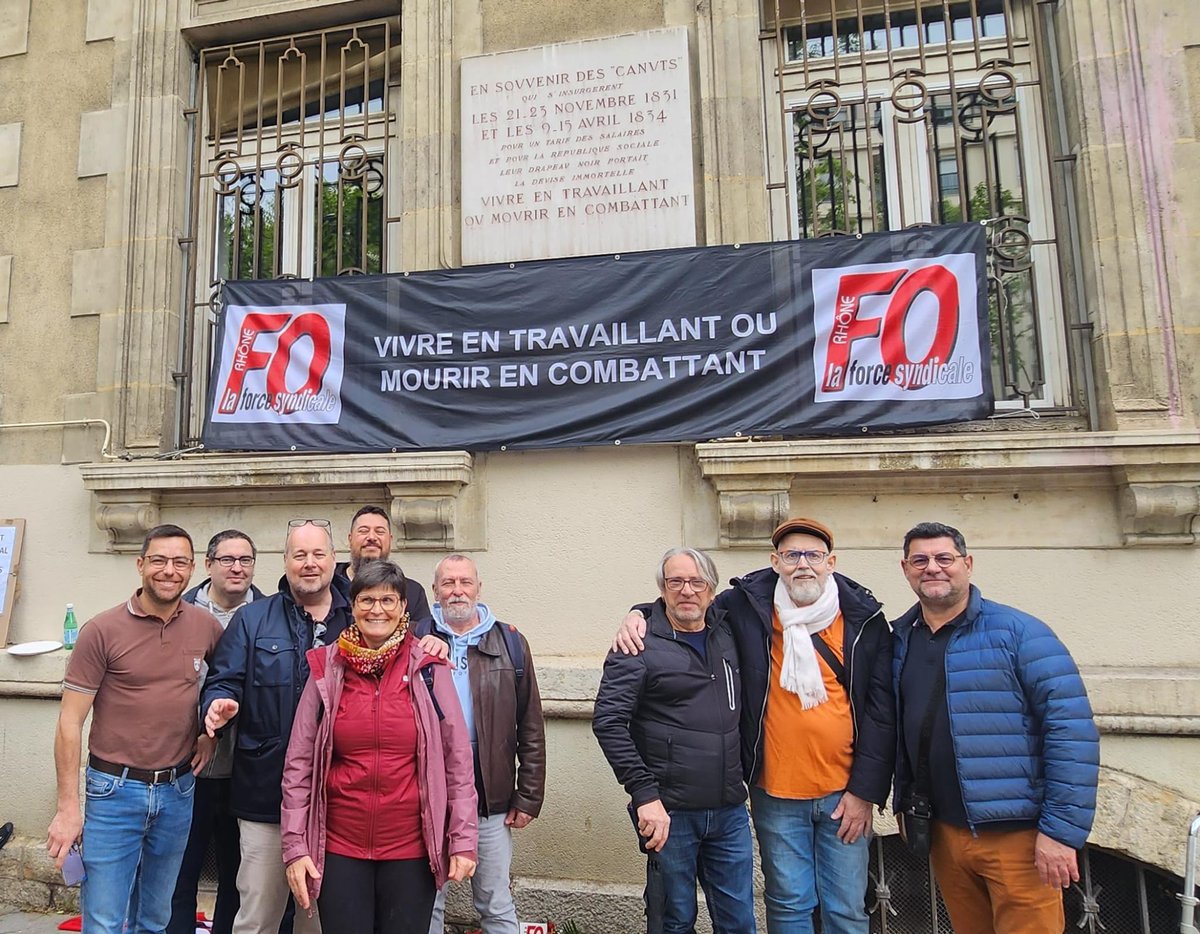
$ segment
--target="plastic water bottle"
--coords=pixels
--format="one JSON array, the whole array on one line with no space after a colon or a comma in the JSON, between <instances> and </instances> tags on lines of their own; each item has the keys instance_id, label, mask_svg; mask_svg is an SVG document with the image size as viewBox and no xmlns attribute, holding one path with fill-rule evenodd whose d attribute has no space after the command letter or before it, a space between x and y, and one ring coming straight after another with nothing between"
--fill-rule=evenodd
<instances>
[{"instance_id":1,"label":"plastic water bottle","mask_svg":"<svg viewBox=\"0 0 1200 934\"><path fill-rule=\"evenodd\" d=\"M78 626L75 615L73 604L69 603L66 606L66 613L63 625L63 645L66 650L71 650L74 646L77 640L78 632Z\"/></svg>"}]
</instances>

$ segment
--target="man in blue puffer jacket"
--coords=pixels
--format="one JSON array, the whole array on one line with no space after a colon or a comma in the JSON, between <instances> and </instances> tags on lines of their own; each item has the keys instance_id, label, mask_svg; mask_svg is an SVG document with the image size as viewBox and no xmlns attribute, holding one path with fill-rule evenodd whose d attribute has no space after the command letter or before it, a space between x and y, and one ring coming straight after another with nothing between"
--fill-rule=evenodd
<instances>
[{"instance_id":1,"label":"man in blue puffer jacket","mask_svg":"<svg viewBox=\"0 0 1200 934\"><path fill-rule=\"evenodd\" d=\"M1065 926L1061 890L1079 879L1076 851L1084 845L1094 818L1099 758L1098 735L1082 679L1067 649L1043 622L1019 610L986 600L970 582L973 562L960 531L939 523L920 523L905 535L902 568L919 602L894 624L895 652L893 676L897 702L898 737L894 805L900 814L911 807L921 747L926 746L933 869L957 934L1061 934ZM935 705L929 727L924 724L930 704Z\"/></svg>"}]
</instances>

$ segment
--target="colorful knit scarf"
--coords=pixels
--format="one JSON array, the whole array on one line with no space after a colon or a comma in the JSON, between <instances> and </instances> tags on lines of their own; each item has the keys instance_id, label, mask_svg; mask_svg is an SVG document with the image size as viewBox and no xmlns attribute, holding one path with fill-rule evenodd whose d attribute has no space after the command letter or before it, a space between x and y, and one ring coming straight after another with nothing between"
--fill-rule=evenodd
<instances>
[{"instance_id":1,"label":"colorful knit scarf","mask_svg":"<svg viewBox=\"0 0 1200 934\"><path fill-rule=\"evenodd\" d=\"M409 627L409 617L406 612L402 617L398 627L378 649L372 649L366 645L356 624L352 624L343 631L338 640L339 652L348 666L359 674L376 676L380 674L399 651Z\"/></svg>"}]
</instances>

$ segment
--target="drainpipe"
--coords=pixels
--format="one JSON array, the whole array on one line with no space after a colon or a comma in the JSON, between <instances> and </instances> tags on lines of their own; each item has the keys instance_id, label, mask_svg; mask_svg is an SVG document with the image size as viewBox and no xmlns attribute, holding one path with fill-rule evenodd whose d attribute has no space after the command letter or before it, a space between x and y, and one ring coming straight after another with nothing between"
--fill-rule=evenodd
<instances>
[{"instance_id":1,"label":"drainpipe","mask_svg":"<svg viewBox=\"0 0 1200 934\"><path fill-rule=\"evenodd\" d=\"M106 420L97 418L18 423L0 423L0 429L27 429L51 427L77 427L95 425L104 426L104 436L100 453L102 458L107 460L120 459L109 451L112 431L111 426Z\"/></svg>"},{"instance_id":2,"label":"drainpipe","mask_svg":"<svg viewBox=\"0 0 1200 934\"><path fill-rule=\"evenodd\" d=\"M1197 847L1200 834L1200 814L1192 822L1189 832L1186 854L1186 863L1183 890L1179 897L1182 903L1180 927L1180 934L1200 934L1195 922L1196 908L1200 901L1196 896L1197 868Z\"/></svg>"}]
</instances>

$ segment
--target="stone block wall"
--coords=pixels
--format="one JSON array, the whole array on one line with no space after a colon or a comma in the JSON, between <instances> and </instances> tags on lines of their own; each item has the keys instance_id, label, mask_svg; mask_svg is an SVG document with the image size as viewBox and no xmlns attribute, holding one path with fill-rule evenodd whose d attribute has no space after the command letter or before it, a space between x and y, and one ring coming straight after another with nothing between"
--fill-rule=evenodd
<instances>
[{"instance_id":1,"label":"stone block wall","mask_svg":"<svg viewBox=\"0 0 1200 934\"><path fill-rule=\"evenodd\" d=\"M79 887L64 885L61 874L47 852L44 840L29 837L15 836L0 852L0 904L14 905L26 910L45 911L77 912L79 904Z\"/></svg>"}]
</instances>

